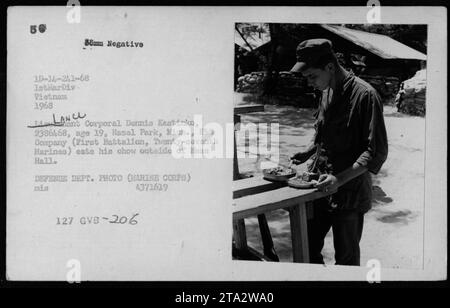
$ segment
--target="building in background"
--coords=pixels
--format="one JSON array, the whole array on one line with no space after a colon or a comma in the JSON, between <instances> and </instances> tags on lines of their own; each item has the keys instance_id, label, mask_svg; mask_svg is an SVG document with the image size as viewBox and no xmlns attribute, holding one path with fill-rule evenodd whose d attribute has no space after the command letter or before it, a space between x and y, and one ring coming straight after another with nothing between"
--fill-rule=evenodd
<instances>
[{"instance_id":1,"label":"building in background","mask_svg":"<svg viewBox=\"0 0 450 308\"><path fill-rule=\"evenodd\" d=\"M417 71L426 68L426 55L386 35L353 29L340 25L310 24L250 24L237 24L235 31L235 46L244 56L237 54L240 58L237 62L242 69L237 71L235 78L236 90L243 92L264 93L266 86L265 79L270 79L268 92L273 95L304 95L312 91L300 76L293 77L284 72L290 70L295 60L295 51L298 43L304 40L315 38L326 38L330 40L341 64L373 85L386 103L393 103L400 87L401 82L414 76Z\"/></svg>"}]
</instances>

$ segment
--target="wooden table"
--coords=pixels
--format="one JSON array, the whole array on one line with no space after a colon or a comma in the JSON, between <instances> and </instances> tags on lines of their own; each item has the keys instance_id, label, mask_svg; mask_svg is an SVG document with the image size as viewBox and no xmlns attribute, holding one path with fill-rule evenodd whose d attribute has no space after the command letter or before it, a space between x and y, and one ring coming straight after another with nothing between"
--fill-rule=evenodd
<instances>
[{"instance_id":1,"label":"wooden table","mask_svg":"<svg viewBox=\"0 0 450 308\"><path fill-rule=\"evenodd\" d=\"M257 215L259 226L263 241L264 249L264 256L273 261L280 261L274 249L271 235L267 220L264 213ZM234 118L235 132L239 129L238 125L241 121L241 115L256 112L260 112L265 110L264 105L258 104L243 104L235 106L234 111ZM239 172L239 168L237 155L236 134L235 133L234 144L234 150L233 173L233 180L240 180L244 178Z\"/></svg>"},{"instance_id":2,"label":"wooden table","mask_svg":"<svg viewBox=\"0 0 450 308\"><path fill-rule=\"evenodd\" d=\"M312 201L329 195L335 193L335 191L321 192L315 189L299 189L288 187L286 183L272 182L265 180L260 176L251 178L239 180L233 182L233 234L236 247L239 251L246 251L253 255L261 259L266 260L265 256L247 245L246 234L244 219L249 217L261 215L274 210L283 209L289 212L291 230L293 254L293 262L308 263L309 259L307 225L307 220L312 214ZM266 243L272 242L266 239Z\"/></svg>"}]
</instances>

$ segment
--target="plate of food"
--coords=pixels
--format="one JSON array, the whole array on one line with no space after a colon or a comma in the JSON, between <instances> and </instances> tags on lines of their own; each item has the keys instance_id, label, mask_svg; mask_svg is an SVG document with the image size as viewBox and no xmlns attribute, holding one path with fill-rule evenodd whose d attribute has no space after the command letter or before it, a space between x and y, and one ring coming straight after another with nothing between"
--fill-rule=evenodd
<instances>
[{"instance_id":1,"label":"plate of food","mask_svg":"<svg viewBox=\"0 0 450 308\"><path fill-rule=\"evenodd\" d=\"M320 175L319 173L307 172L303 172L299 174L298 174L294 177L288 180L288 185L295 188L305 189L309 189L314 188L318 181Z\"/></svg>"},{"instance_id":2,"label":"plate of food","mask_svg":"<svg viewBox=\"0 0 450 308\"><path fill-rule=\"evenodd\" d=\"M292 168L279 166L274 168L264 169L262 170L264 178L268 180L275 181L282 181L280 182L286 181L290 178L294 177L296 175L296 171Z\"/></svg>"}]
</instances>

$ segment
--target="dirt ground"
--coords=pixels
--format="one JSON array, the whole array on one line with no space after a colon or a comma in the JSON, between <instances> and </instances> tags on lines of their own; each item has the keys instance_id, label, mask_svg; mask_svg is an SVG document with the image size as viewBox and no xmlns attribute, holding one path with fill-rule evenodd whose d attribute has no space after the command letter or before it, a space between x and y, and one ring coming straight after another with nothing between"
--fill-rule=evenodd
<instances>
[{"instance_id":1,"label":"dirt ground","mask_svg":"<svg viewBox=\"0 0 450 308\"><path fill-rule=\"evenodd\" d=\"M360 245L361 249L361 265L364 266L369 259L378 259L384 268L419 269L423 267L424 176L425 119L397 113L395 108L388 106L384 106L384 113L389 143L389 156L378 175L372 175L374 196L372 209L365 215L364 230ZM313 136L313 118L311 109L303 109L290 106L281 106L265 105L265 112L242 115L242 123L280 122L280 138L279 143L281 164L287 164L289 156L305 148ZM292 257L289 218L285 211L279 210L267 215L275 247L281 262L292 262ZM262 250L257 219L246 219L247 233L249 245L259 250ZM260 162L266 158L257 156L256 158L245 158L239 159L239 166L241 173L254 174L260 173ZM322 252L325 258L326 264L334 264L334 251L332 237L332 230L326 237L325 246ZM237 138L239 150L243 148L245 137L238 134ZM256 153L256 149L250 146L248 151ZM243 96L239 94L237 100L242 100Z\"/></svg>"}]
</instances>

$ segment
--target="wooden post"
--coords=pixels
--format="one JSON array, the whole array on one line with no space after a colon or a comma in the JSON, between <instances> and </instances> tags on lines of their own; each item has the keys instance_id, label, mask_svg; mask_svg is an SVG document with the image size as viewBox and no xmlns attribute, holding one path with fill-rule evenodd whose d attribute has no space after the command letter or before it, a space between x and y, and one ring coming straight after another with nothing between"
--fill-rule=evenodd
<instances>
[{"instance_id":1,"label":"wooden post","mask_svg":"<svg viewBox=\"0 0 450 308\"><path fill-rule=\"evenodd\" d=\"M258 218L259 226L262 239L264 254L266 257L273 261L279 261L279 257L277 255L274 247L273 242L268 224L265 214L261 214L257 216Z\"/></svg>"},{"instance_id":2,"label":"wooden post","mask_svg":"<svg viewBox=\"0 0 450 308\"><path fill-rule=\"evenodd\" d=\"M309 254L308 241L307 226L307 222L306 203L300 203L300 204L290 208L289 211L291 230L292 241L293 255L293 261L299 263L309 263Z\"/></svg>"},{"instance_id":3,"label":"wooden post","mask_svg":"<svg viewBox=\"0 0 450 308\"><path fill-rule=\"evenodd\" d=\"M247 243L246 232L245 223L244 219L240 219L234 222L233 223L233 231L234 239L237 250L242 252L243 251L247 250Z\"/></svg>"},{"instance_id":4,"label":"wooden post","mask_svg":"<svg viewBox=\"0 0 450 308\"><path fill-rule=\"evenodd\" d=\"M239 123L240 123L240 116L238 115L234 115L234 123L235 127L234 132L234 149L233 168L233 180L237 180L240 179L239 167L238 162L237 153L236 134L236 124Z\"/></svg>"}]
</instances>

